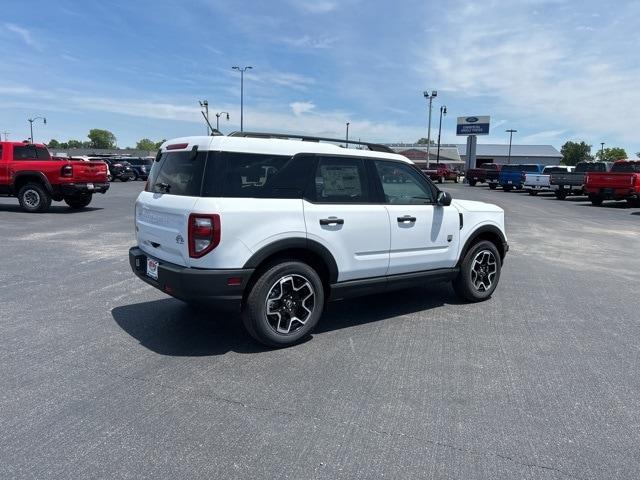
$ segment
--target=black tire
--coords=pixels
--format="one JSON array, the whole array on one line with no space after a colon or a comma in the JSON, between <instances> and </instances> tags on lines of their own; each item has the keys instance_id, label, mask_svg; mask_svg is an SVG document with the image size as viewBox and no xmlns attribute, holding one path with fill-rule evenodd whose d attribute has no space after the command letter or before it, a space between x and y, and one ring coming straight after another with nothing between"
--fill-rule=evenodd
<instances>
[{"instance_id":1,"label":"black tire","mask_svg":"<svg viewBox=\"0 0 640 480\"><path fill-rule=\"evenodd\" d=\"M486 240L482 240L472 246L465 255L460 265L460 271L458 275L452 282L453 287L457 295L464 300L471 302L479 302L490 298L496 287L499 282L502 264L498 249L494 243ZM476 260L485 258L490 260L484 270L481 269L482 265L477 265ZM472 273L478 269L486 274ZM490 273L495 267L495 271L492 276ZM495 266L492 269L490 265ZM480 289L478 283L482 286Z\"/></svg>"},{"instance_id":2,"label":"black tire","mask_svg":"<svg viewBox=\"0 0 640 480\"><path fill-rule=\"evenodd\" d=\"M299 342L311 333L320 319L324 306L324 291L322 282L316 271L307 264L294 260L282 260L264 268L255 282L251 287L242 308L242 321L249 334L259 342L267 346L280 348L290 346ZM281 310L279 315L267 315L267 301L270 293L285 298L282 302L273 301L274 311ZM297 316L309 315L304 319L304 323L292 321L285 300L290 300L289 304ZM308 292L314 295L308 299L301 298ZM304 310L303 306L304 302L309 310ZM290 282L286 277L292 278ZM286 332L277 330L289 330ZM294 290L298 287L299 291Z\"/></svg>"},{"instance_id":3,"label":"black tire","mask_svg":"<svg viewBox=\"0 0 640 480\"><path fill-rule=\"evenodd\" d=\"M536 196L538 193L538 191L530 190L529 189L528 194L532 196Z\"/></svg>"},{"instance_id":4,"label":"black tire","mask_svg":"<svg viewBox=\"0 0 640 480\"><path fill-rule=\"evenodd\" d=\"M134 171L132 178L133 181L135 181L139 180L139 176L137 172Z\"/></svg>"},{"instance_id":5,"label":"black tire","mask_svg":"<svg viewBox=\"0 0 640 480\"><path fill-rule=\"evenodd\" d=\"M454 179L454 183L457 183L455 184L459 183L459 177L456 176Z\"/></svg>"},{"instance_id":6,"label":"black tire","mask_svg":"<svg viewBox=\"0 0 640 480\"><path fill-rule=\"evenodd\" d=\"M440 184L444 183L445 179L442 175L441 177L438 178L438 183Z\"/></svg>"},{"instance_id":7,"label":"black tire","mask_svg":"<svg viewBox=\"0 0 640 480\"><path fill-rule=\"evenodd\" d=\"M92 195L90 192L89 194L85 194L66 197L64 199L65 203L72 209L77 210L84 208L90 204L92 200Z\"/></svg>"},{"instance_id":8,"label":"black tire","mask_svg":"<svg viewBox=\"0 0 640 480\"><path fill-rule=\"evenodd\" d=\"M22 208L28 212L35 213L41 213L47 211L51 204L52 199L51 196L41 184L35 183L28 183L19 189L18 197L19 202Z\"/></svg>"},{"instance_id":9,"label":"black tire","mask_svg":"<svg viewBox=\"0 0 640 480\"><path fill-rule=\"evenodd\" d=\"M130 177L128 175L124 175L120 177L121 182L125 182L129 181Z\"/></svg>"},{"instance_id":10,"label":"black tire","mask_svg":"<svg viewBox=\"0 0 640 480\"><path fill-rule=\"evenodd\" d=\"M512 186L511 186L505 185L507 186L503 186L503 191L508 192L510 192L512 190Z\"/></svg>"},{"instance_id":11,"label":"black tire","mask_svg":"<svg viewBox=\"0 0 640 480\"><path fill-rule=\"evenodd\" d=\"M469 182L468 182L471 187L475 187L476 183L476 181L474 180L469 180Z\"/></svg>"},{"instance_id":12,"label":"black tire","mask_svg":"<svg viewBox=\"0 0 640 480\"><path fill-rule=\"evenodd\" d=\"M594 206L598 206L602 205L604 199L603 198L603 197L597 194L590 194L589 197L589 199Z\"/></svg>"},{"instance_id":13,"label":"black tire","mask_svg":"<svg viewBox=\"0 0 640 480\"><path fill-rule=\"evenodd\" d=\"M567 195L567 192L563 189L559 189L555 191L555 195L558 200L562 200L566 199Z\"/></svg>"},{"instance_id":14,"label":"black tire","mask_svg":"<svg viewBox=\"0 0 640 480\"><path fill-rule=\"evenodd\" d=\"M490 189L493 190L497 189L497 184L493 183L490 183L489 186Z\"/></svg>"}]
</instances>

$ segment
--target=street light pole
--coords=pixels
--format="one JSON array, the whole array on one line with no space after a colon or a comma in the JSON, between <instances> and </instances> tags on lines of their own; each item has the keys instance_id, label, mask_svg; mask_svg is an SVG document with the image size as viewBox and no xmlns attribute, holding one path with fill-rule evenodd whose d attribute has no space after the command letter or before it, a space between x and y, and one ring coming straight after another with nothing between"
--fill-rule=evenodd
<instances>
[{"instance_id":1,"label":"street light pole","mask_svg":"<svg viewBox=\"0 0 640 480\"><path fill-rule=\"evenodd\" d=\"M446 117L447 111L447 107L445 106L441 106L440 109L440 114L439 127L438 136L437 157L437 164L439 164L440 152L441 140L441 136L442 118L444 114Z\"/></svg>"},{"instance_id":2,"label":"street light pole","mask_svg":"<svg viewBox=\"0 0 640 480\"><path fill-rule=\"evenodd\" d=\"M346 122L346 139L345 146L348 150L349 146L349 142L348 144L349 136L349 128L350 122Z\"/></svg>"},{"instance_id":3,"label":"street light pole","mask_svg":"<svg viewBox=\"0 0 640 480\"><path fill-rule=\"evenodd\" d=\"M254 68L251 66L240 67L238 66L233 66L232 69L237 70L241 73L241 115L240 130L242 133L243 129L243 81L244 73L245 71Z\"/></svg>"},{"instance_id":4,"label":"street light pole","mask_svg":"<svg viewBox=\"0 0 640 480\"><path fill-rule=\"evenodd\" d=\"M512 141L512 135L518 131L514 129L508 129L504 131L510 133L510 137L508 155L508 164L510 164L511 155Z\"/></svg>"},{"instance_id":5,"label":"street light pole","mask_svg":"<svg viewBox=\"0 0 640 480\"><path fill-rule=\"evenodd\" d=\"M1 133L4 135L4 141L6 142L8 139L8 134L12 133L11 132L5 131Z\"/></svg>"},{"instance_id":6,"label":"street light pole","mask_svg":"<svg viewBox=\"0 0 640 480\"><path fill-rule=\"evenodd\" d=\"M33 132L33 122L39 119L42 119L44 124L46 125L47 121L45 117L41 117L39 116L28 120L30 124L30 132L31 136L30 139L30 143L33 144L34 143Z\"/></svg>"},{"instance_id":7,"label":"street light pole","mask_svg":"<svg viewBox=\"0 0 640 480\"><path fill-rule=\"evenodd\" d=\"M219 131L219 119L221 115L226 114L226 118L227 122L230 118L230 117L228 112L219 112L215 114L216 118L216 130Z\"/></svg>"},{"instance_id":8,"label":"street light pole","mask_svg":"<svg viewBox=\"0 0 640 480\"><path fill-rule=\"evenodd\" d=\"M437 97L437 91L433 90L430 94L427 90L423 92L424 97L428 99L429 101L428 125L427 149L427 166L429 165L430 159L430 152L431 130L432 104L433 98Z\"/></svg>"},{"instance_id":9,"label":"street light pole","mask_svg":"<svg viewBox=\"0 0 640 480\"><path fill-rule=\"evenodd\" d=\"M211 133L209 129L209 117L208 104L208 100L201 100L203 101L199 101L201 108L204 108L204 112L203 112L206 119L207 126L206 127L207 135L208 137Z\"/></svg>"}]
</instances>

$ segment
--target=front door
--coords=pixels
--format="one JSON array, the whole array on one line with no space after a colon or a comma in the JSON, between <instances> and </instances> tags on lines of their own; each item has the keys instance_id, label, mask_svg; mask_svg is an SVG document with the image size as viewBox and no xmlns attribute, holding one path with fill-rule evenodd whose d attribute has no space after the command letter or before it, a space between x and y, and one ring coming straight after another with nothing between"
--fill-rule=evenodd
<instances>
[{"instance_id":1,"label":"front door","mask_svg":"<svg viewBox=\"0 0 640 480\"><path fill-rule=\"evenodd\" d=\"M395 162L375 160L376 177L384 195L385 206L389 214L391 233L390 260L388 274L390 275L452 267L456 264L459 240L459 215L455 206L439 206L436 202L437 189L426 180L412 165Z\"/></svg>"},{"instance_id":2,"label":"front door","mask_svg":"<svg viewBox=\"0 0 640 480\"><path fill-rule=\"evenodd\" d=\"M338 281L343 281L384 276L389 266L390 226L388 214L384 205L374 202L374 191L363 160L351 157L323 156L318 159L314 181L306 193L304 203L304 213L308 239L313 240L325 246L333 255L338 267Z\"/></svg>"}]
</instances>

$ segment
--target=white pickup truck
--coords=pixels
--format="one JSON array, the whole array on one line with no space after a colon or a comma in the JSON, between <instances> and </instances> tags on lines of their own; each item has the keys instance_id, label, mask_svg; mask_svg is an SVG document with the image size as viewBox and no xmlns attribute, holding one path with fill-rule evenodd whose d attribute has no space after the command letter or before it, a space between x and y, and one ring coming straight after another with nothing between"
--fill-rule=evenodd
<instances>
[{"instance_id":1,"label":"white pickup truck","mask_svg":"<svg viewBox=\"0 0 640 480\"><path fill-rule=\"evenodd\" d=\"M551 190L550 178L552 173L563 172L572 172L574 167L570 166L564 166L548 166L544 168L541 174L529 173L526 174L524 185L524 189L531 195L536 195L540 192L550 192Z\"/></svg>"}]
</instances>

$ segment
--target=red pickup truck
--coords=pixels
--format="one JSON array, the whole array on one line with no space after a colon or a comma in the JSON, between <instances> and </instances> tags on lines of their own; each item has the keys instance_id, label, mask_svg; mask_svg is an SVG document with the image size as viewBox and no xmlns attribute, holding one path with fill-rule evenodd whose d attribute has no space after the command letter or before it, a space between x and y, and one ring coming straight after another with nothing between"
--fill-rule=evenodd
<instances>
[{"instance_id":1,"label":"red pickup truck","mask_svg":"<svg viewBox=\"0 0 640 480\"><path fill-rule=\"evenodd\" d=\"M621 200L626 199L629 204L633 206L640 206L640 160L621 160L615 162L609 172L588 172L585 181L585 190L589 198L593 205L601 205L604 200Z\"/></svg>"},{"instance_id":2,"label":"red pickup truck","mask_svg":"<svg viewBox=\"0 0 640 480\"><path fill-rule=\"evenodd\" d=\"M17 197L22 208L29 212L45 212L49 207L52 200L60 201L64 200L71 209L82 209L91 203L93 192L105 193L109 188L107 177L107 168L104 162L92 162L55 158L51 156L45 145L22 142L0 142L0 195Z\"/></svg>"},{"instance_id":3,"label":"red pickup truck","mask_svg":"<svg viewBox=\"0 0 640 480\"><path fill-rule=\"evenodd\" d=\"M469 185L473 187L478 183L488 183L492 186L492 178L496 186L501 165L490 163L485 163L476 168L469 169L465 176ZM489 175L491 171L493 175Z\"/></svg>"},{"instance_id":4,"label":"red pickup truck","mask_svg":"<svg viewBox=\"0 0 640 480\"><path fill-rule=\"evenodd\" d=\"M438 183L442 183L447 180L451 180L458 184L459 181L460 173L456 170L452 168L448 165L444 163L440 163L436 164L432 164L427 168L422 170L432 181L437 181Z\"/></svg>"}]
</instances>

